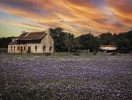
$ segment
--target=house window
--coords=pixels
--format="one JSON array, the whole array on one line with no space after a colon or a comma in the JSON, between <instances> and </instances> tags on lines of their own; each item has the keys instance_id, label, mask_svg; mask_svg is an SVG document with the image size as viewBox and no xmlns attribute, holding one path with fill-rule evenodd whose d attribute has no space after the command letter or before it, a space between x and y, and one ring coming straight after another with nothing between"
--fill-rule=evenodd
<instances>
[{"instance_id":1,"label":"house window","mask_svg":"<svg viewBox=\"0 0 132 100\"><path fill-rule=\"evenodd\" d=\"M44 52L46 47L44 46L43 46L43 50Z\"/></svg>"},{"instance_id":2,"label":"house window","mask_svg":"<svg viewBox=\"0 0 132 100\"><path fill-rule=\"evenodd\" d=\"M50 52L52 49L52 47L50 47Z\"/></svg>"},{"instance_id":3,"label":"house window","mask_svg":"<svg viewBox=\"0 0 132 100\"><path fill-rule=\"evenodd\" d=\"M14 45L14 49L15 51L15 47Z\"/></svg>"},{"instance_id":4,"label":"house window","mask_svg":"<svg viewBox=\"0 0 132 100\"><path fill-rule=\"evenodd\" d=\"M25 46L24 45L24 50L26 50Z\"/></svg>"},{"instance_id":5,"label":"house window","mask_svg":"<svg viewBox=\"0 0 132 100\"><path fill-rule=\"evenodd\" d=\"M37 46L35 46L35 51L37 51Z\"/></svg>"},{"instance_id":6,"label":"house window","mask_svg":"<svg viewBox=\"0 0 132 100\"><path fill-rule=\"evenodd\" d=\"M21 45L21 50L22 52L23 48Z\"/></svg>"},{"instance_id":7,"label":"house window","mask_svg":"<svg viewBox=\"0 0 132 100\"><path fill-rule=\"evenodd\" d=\"M18 47L18 51L20 49L19 45Z\"/></svg>"},{"instance_id":8,"label":"house window","mask_svg":"<svg viewBox=\"0 0 132 100\"><path fill-rule=\"evenodd\" d=\"M27 53L29 53L31 52L31 47L29 45L28 47L27 50L28 48Z\"/></svg>"},{"instance_id":9,"label":"house window","mask_svg":"<svg viewBox=\"0 0 132 100\"><path fill-rule=\"evenodd\" d=\"M12 45L11 47L11 52L12 50Z\"/></svg>"}]
</instances>

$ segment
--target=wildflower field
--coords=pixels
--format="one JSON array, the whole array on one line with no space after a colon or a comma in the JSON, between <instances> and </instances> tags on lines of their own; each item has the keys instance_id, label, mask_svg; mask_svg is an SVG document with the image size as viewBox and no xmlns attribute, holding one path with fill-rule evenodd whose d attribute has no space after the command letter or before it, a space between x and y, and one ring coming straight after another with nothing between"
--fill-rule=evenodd
<instances>
[{"instance_id":1,"label":"wildflower field","mask_svg":"<svg viewBox=\"0 0 132 100\"><path fill-rule=\"evenodd\" d=\"M86 55L75 56L73 55L52 55L48 56L37 54L39 55L29 54L0 54L0 100L131 100L132 98L132 54L118 54L113 56L109 54Z\"/></svg>"}]
</instances>

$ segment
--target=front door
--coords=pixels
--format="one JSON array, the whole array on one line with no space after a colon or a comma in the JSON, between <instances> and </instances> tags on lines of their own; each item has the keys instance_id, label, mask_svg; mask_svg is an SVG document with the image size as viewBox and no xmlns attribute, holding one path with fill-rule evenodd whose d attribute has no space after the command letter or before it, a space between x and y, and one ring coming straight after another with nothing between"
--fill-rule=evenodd
<instances>
[{"instance_id":1,"label":"front door","mask_svg":"<svg viewBox=\"0 0 132 100\"><path fill-rule=\"evenodd\" d=\"M27 53L30 53L31 51L31 47L29 45Z\"/></svg>"}]
</instances>

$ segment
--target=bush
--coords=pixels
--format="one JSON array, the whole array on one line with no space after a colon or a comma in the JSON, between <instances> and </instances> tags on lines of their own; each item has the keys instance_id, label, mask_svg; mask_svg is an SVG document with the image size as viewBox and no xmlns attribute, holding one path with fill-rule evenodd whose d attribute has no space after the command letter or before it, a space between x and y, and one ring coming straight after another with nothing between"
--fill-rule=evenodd
<instances>
[{"instance_id":1,"label":"bush","mask_svg":"<svg viewBox=\"0 0 132 100\"><path fill-rule=\"evenodd\" d=\"M0 48L0 52L7 52L9 50L6 48Z\"/></svg>"},{"instance_id":2,"label":"bush","mask_svg":"<svg viewBox=\"0 0 132 100\"><path fill-rule=\"evenodd\" d=\"M111 55L116 55L116 53L114 52L112 52Z\"/></svg>"},{"instance_id":3,"label":"bush","mask_svg":"<svg viewBox=\"0 0 132 100\"><path fill-rule=\"evenodd\" d=\"M97 51L93 51L93 55L96 55L97 53Z\"/></svg>"},{"instance_id":4,"label":"bush","mask_svg":"<svg viewBox=\"0 0 132 100\"><path fill-rule=\"evenodd\" d=\"M80 52L79 51L75 51L73 54L73 55L80 56Z\"/></svg>"},{"instance_id":5,"label":"bush","mask_svg":"<svg viewBox=\"0 0 132 100\"><path fill-rule=\"evenodd\" d=\"M46 53L46 57L47 56L51 55L51 53Z\"/></svg>"}]
</instances>

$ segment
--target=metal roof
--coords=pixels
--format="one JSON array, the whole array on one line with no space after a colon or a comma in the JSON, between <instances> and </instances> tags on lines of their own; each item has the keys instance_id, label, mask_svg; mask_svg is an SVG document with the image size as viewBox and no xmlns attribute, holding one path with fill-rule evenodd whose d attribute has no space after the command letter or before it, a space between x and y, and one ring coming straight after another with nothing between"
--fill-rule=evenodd
<instances>
[{"instance_id":1,"label":"metal roof","mask_svg":"<svg viewBox=\"0 0 132 100\"><path fill-rule=\"evenodd\" d=\"M117 48L117 46L115 45L102 45L101 44L100 49L105 50L116 50Z\"/></svg>"},{"instance_id":2,"label":"metal roof","mask_svg":"<svg viewBox=\"0 0 132 100\"><path fill-rule=\"evenodd\" d=\"M38 40L43 39L46 35L47 34L44 30L43 32L25 32L20 35L17 40Z\"/></svg>"}]
</instances>

